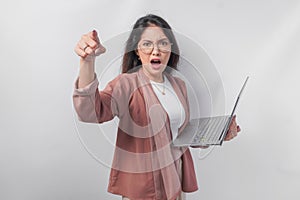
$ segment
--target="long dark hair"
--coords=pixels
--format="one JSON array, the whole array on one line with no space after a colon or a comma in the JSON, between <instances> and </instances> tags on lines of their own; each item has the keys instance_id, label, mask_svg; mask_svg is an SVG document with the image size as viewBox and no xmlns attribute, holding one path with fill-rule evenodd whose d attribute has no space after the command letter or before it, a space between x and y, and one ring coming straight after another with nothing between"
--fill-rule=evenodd
<instances>
[{"instance_id":1,"label":"long dark hair","mask_svg":"<svg viewBox=\"0 0 300 200\"><path fill-rule=\"evenodd\" d=\"M151 14L149 14L145 16L138 19L135 24L134 23L133 29L126 43L125 52L123 56L122 67L122 73L125 73L134 68L142 65L141 61L138 58L137 53L136 55L137 45L140 40L142 34L147 27L152 26L154 25L159 27L162 28L162 29L164 33L172 44L171 54L168 62L167 65L168 66L174 69L177 69L177 65L179 60L179 49L175 37L169 24L162 18L158 16Z\"/></svg>"}]
</instances>

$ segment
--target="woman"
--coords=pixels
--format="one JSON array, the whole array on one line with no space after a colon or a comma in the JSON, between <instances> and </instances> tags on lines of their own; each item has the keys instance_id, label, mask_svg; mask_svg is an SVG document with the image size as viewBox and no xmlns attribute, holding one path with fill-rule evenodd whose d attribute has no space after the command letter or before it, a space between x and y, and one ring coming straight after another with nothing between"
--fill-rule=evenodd
<instances>
[{"instance_id":1,"label":"woman","mask_svg":"<svg viewBox=\"0 0 300 200\"><path fill-rule=\"evenodd\" d=\"M165 20L155 15L147 15L137 20L127 41L122 66L122 73L113 80L109 82L103 91L98 92L98 81L94 69L95 58L106 51L101 44L96 31L83 35L75 48L75 52L80 56L80 70L73 97L74 105L80 120L87 122L101 123L113 119L116 115L119 119L116 146L110 176L108 191L115 194L121 195L123 199L138 200L166 199L170 200L183 199L183 192L192 192L198 189L192 157L188 148L177 148L171 145L172 140L184 129L189 120L189 109L187 93L185 83L180 79L171 75L168 68L176 69L179 58L179 49L171 28ZM234 118L225 140L233 139L240 130Z\"/></svg>"}]
</instances>

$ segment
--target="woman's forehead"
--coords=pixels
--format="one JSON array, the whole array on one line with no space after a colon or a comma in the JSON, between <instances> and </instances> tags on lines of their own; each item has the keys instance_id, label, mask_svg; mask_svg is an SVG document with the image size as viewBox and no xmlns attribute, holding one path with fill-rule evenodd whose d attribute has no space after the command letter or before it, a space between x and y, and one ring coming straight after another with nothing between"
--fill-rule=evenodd
<instances>
[{"instance_id":1,"label":"woman's forehead","mask_svg":"<svg viewBox=\"0 0 300 200\"><path fill-rule=\"evenodd\" d=\"M167 37L164 33L162 29L162 28L155 26L156 27L150 26L152 27L146 27L141 36L141 39L153 40L154 41L160 40L164 38L168 38Z\"/></svg>"}]
</instances>

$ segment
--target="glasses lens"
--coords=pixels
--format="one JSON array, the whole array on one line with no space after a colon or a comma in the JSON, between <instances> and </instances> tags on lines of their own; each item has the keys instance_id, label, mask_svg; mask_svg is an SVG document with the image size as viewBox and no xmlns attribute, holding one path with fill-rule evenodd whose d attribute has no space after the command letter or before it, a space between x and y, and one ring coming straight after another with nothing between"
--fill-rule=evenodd
<instances>
[{"instance_id":1,"label":"glasses lens","mask_svg":"<svg viewBox=\"0 0 300 200\"><path fill-rule=\"evenodd\" d=\"M147 54L152 52L153 48L153 43L148 41L144 41L140 44L140 48L144 53L148 53Z\"/></svg>"},{"instance_id":2,"label":"glasses lens","mask_svg":"<svg viewBox=\"0 0 300 200\"><path fill-rule=\"evenodd\" d=\"M139 46L140 50L145 53L148 54L149 54L153 51L154 45L152 42L148 41L142 41ZM162 52L167 52L171 51L171 47L172 43L171 43L167 40L162 40L157 43L157 48Z\"/></svg>"},{"instance_id":3,"label":"glasses lens","mask_svg":"<svg viewBox=\"0 0 300 200\"><path fill-rule=\"evenodd\" d=\"M159 41L157 45L158 45L159 50L163 52L167 52L171 50L171 43L170 42L166 40L161 40L163 41Z\"/></svg>"}]
</instances>

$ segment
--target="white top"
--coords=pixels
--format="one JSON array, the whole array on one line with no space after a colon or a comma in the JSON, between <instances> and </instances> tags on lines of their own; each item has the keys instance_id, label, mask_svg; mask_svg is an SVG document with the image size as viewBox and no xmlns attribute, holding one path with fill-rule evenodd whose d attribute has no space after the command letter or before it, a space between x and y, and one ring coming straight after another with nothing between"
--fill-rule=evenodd
<instances>
[{"instance_id":1,"label":"white top","mask_svg":"<svg viewBox=\"0 0 300 200\"><path fill-rule=\"evenodd\" d=\"M183 107L174 90L171 84L168 79L164 76L164 82L162 83L155 82L150 80L152 87L160 102L163 107L167 113L170 120L170 123L172 135L172 139L175 140L178 134L178 130L183 123L184 123L185 117L185 112ZM165 94L164 96L163 94L163 90Z\"/></svg>"}]
</instances>

